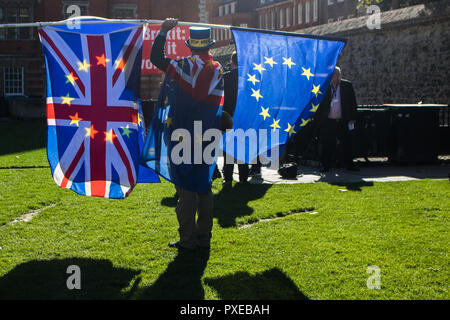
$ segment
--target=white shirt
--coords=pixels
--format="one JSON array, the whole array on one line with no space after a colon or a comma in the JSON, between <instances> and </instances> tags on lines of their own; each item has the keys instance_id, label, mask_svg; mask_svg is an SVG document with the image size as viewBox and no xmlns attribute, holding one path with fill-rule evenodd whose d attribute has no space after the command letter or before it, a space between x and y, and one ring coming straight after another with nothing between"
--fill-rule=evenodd
<instances>
[{"instance_id":1,"label":"white shirt","mask_svg":"<svg viewBox=\"0 0 450 320\"><path fill-rule=\"evenodd\" d=\"M330 110L328 116L328 118L333 119L341 119L342 117L341 99L340 90L340 86L339 84L335 90L331 84L331 95Z\"/></svg>"}]
</instances>

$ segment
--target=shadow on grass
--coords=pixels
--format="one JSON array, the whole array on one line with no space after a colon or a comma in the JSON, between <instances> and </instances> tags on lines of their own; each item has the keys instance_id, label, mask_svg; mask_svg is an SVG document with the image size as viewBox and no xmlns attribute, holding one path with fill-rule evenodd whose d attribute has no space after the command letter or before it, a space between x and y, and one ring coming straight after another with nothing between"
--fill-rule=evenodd
<instances>
[{"instance_id":1,"label":"shadow on grass","mask_svg":"<svg viewBox=\"0 0 450 320\"><path fill-rule=\"evenodd\" d=\"M247 204L250 202L262 198L272 186L271 184L240 184L236 183L233 188L222 188L220 192L214 196L214 217L218 219L218 223L222 228L235 227L236 225L236 218L251 215L255 210Z\"/></svg>"},{"instance_id":2,"label":"shadow on grass","mask_svg":"<svg viewBox=\"0 0 450 320\"><path fill-rule=\"evenodd\" d=\"M242 300L246 299L253 300L308 300L308 298L300 291L292 280L277 268L274 268L255 275L251 275L246 272L239 272L223 277L204 280L207 285L212 287L218 292L221 299L228 300Z\"/></svg>"},{"instance_id":3,"label":"shadow on grass","mask_svg":"<svg viewBox=\"0 0 450 320\"><path fill-rule=\"evenodd\" d=\"M132 288L124 294L122 290L128 287L133 278L137 276L141 272L135 270L119 268L114 267L110 261L106 260L101 260L78 258L71 258L69 259L55 260L31 261L18 265L12 270L0 278L0 299L20 299L42 300L63 299L127 299L133 294L139 282L139 278L135 281ZM67 286L67 280L74 272L67 274L67 268L72 265L79 266L81 274L81 289L68 290Z\"/></svg>"},{"instance_id":4,"label":"shadow on grass","mask_svg":"<svg viewBox=\"0 0 450 320\"><path fill-rule=\"evenodd\" d=\"M252 207L248 206L248 202L262 198L272 185L270 184L241 184L237 183L232 187L223 187L218 194L214 194L214 209L213 216L218 219L219 224L222 228L233 227L237 226L235 218L250 215L255 211ZM176 207L178 199L176 192L173 197L167 197L162 199L161 204L170 207Z\"/></svg>"},{"instance_id":5,"label":"shadow on grass","mask_svg":"<svg viewBox=\"0 0 450 320\"><path fill-rule=\"evenodd\" d=\"M370 187L374 185L373 182L370 182L362 181L360 182L342 183L341 182L329 183L330 185L341 186L346 188L347 190L352 191L359 191L363 190L360 188L365 187Z\"/></svg>"},{"instance_id":6,"label":"shadow on grass","mask_svg":"<svg viewBox=\"0 0 450 320\"><path fill-rule=\"evenodd\" d=\"M0 139L0 156L4 155L45 148L47 141L47 125L45 119L41 119L39 120L19 121L15 121L0 123L0 135L3 139Z\"/></svg>"},{"instance_id":7,"label":"shadow on grass","mask_svg":"<svg viewBox=\"0 0 450 320\"><path fill-rule=\"evenodd\" d=\"M138 299L171 300L204 300L204 291L201 280L209 258L209 250L204 249L191 252L180 252L168 266L164 273L150 286L137 294Z\"/></svg>"}]
</instances>

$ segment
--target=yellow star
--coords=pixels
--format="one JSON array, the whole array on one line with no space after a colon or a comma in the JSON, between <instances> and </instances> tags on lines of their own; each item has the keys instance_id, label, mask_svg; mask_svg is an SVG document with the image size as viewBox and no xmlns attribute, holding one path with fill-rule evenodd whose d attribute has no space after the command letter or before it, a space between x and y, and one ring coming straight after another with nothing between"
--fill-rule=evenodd
<instances>
[{"instance_id":1,"label":"yellow star","mask_svg":"<svg viewBox=\"0 0 450 320\"><path fill-rule=\"evenodd\" d=\"M311 68L306 69L302 67L303 71L302 75L307 77L308 80L310 80L310 77L315 75L313 74L312 74L310 70Z\"/></svg>"},{"instance_id":2,"label":"yellow star","mask_svg":"<svg viewBox=\"0 0 450 320\"><path fill-rule=\"evenodd\" d=\"M256 82L260 82L260 81L256 79L256 75L253 75L247 74L248 76L248 80L246 81L249 81L253 83L254 86L256 83Z\"/></svg>"},{"instance_id":3,"label":"yellow star","mask_svg":"<svg viewBox=\"0 0 450 320\"><path fill-rule=\"evenodd\" d=\"M316 105L312 104L312 109L310 111L314 113L316 112L319 106L319 104Z\"/></svg>"},{"instance_id":4,"label":"yellow star","mask_svg":"<svg viewBox=\"0 0 450 320\"><path fill-rule=\"evenodd\" d=\"M284 60L283 65L288 65L289 69L290 67L291 69L292 65L297 65L293 62L292 62L291 58L287 58L289 59L283 57Z\"/></svg>"},{"instance_id":5,"label":"yellow star","mask_svg":"<svg viewBox=\"0 0 450 320\"><path fill-rule=\"evenodd\" d=\"M265 58L265 62L266 64L270 64L270 65L273 69L273 65L276 64L277 64L273 59L273 57L270 58L264 57Z\"/></svg>"},{"instance_id":6,"label":"yellow star","mask_svg":"<svg viewBox=\"0 0 450 320\"><path fill-rule=\"evenodd\" d=\"M256 70L260 72L261 75L263 70L264 72L266 69L262 67L262 64L257 64L253 63L255 67L254 66L253 70Z\"/></svg>"},{"instance_id":7,"label":"yellow star","mask_svg":"<svg viewBox=\"0 0 450 320\"><path fill-rule=\"evenodd\" d=\"M164 122L165 126L166 124L168 128L169 127L172 125L172 118L170 117L166 117L166 120Z\"/></svg>"},{"instance_id":8,"label":"yellow star","mask_svg":"<svg viewBox=\"0 0 450 320\"><path fill-rule=\"evenodd\" d=\"M112 129L108 132L104 132L105 134L105 140L106 142L110 142L113 143L113 139L116 137Z\"/></svg>"},{"instance_id":9,"label":"yellow star","mask_svg":"<svg viewBox=\"0 0 450 320\"><path fill-rule=\"evenodd\" d=\"M79 79L78 77L74 76L72 72L68 75L65 75L66 79L67 77L66 83L70 83L69 82L73 85L75 84L75 81Z\"/></svg>"},{"instance_id":10,"label":"yellow star","mask_svg":"<svg viewBox=\"0 0 450 320\"><path fill-rule=\"evenodd\" d=\"M288 123L288 128L283 131L290 133L289 134L289 138L292 134L296 134L295 130L294 132L295 124L292 126Z\"/></svg>"},{"instance_id":11,"label":"yellow star","mask_svg":"<svg viewBox=\"0 0 450 320\"><path fill-rule=\"evenodd\" d=\"M123 71L125 67L125 63L123 59L123 58L119 60L116 60L115 63L115 68L117 69L121 69L119 70Z\"/></svg>"},{"instance_id":12,"label":"yellow star","mask_svg":"<svg viewBox=\"0 0 450 320\"><path fill-rule=\"evenodd\" d=\"M253 93L251 96L255 97L258 103L259 101L259 99L264 97L260 94L260 90L258 89L259 90L250 89L254 92Z\"/></svg>"},{"instance_id":13,"label":"yellow star","mask_svg":"<svg viewBox=\"0 0 450 320\"><path fill-rule=\"evenodd\" d=\"M276 131L277 128L280 128L279 124L278 124L280 120L275 120L274 118L273 123L273 124L269 126L273 128L273 131Z\"/></svg>"},{"instance_id":14,"label":"yellow star","mask_svg":"<svg viewBox=\"0 0 450 320\"><path fill-rule=\"evenodd\" d=\"M92 124L90 128L84 128L86 131L85 137L89 137L90 135L91 139L94 139L95 134L99 132L93 128L95 127Z\"/></svg>"},{"instance_id":15,"label":"yellow star","mask_svg":"<svg viewBox=\"0 0 450 320\"><path fill-rule=\"evenodd\" d=\"M185 63L184 59L180 61L181 68L184 68Z\"/></svg>"},{"instance_id":16,"label":"yellow star","mask_svg":"<svg viewBox=\"0 0 450 320\"><path fill-rule=\"evenodd\" d=\"M323 93L319 91L320 87L320 85L315 86L313 83L313 88L311 92L313 92L317 98L318 94L322 94Z\"/></svg>"},{"instance_id":17,"label":"yellow star","mask_svg":"<svg viewBox=\"0 0 450 320\"><path fill-rule=\"evenodd\" d=\"M262 112L258 115L260 115L264 117L264 119L265 121L267 117L270 117L270 114L268 112L269 108L266 108L266 109L262 107L261 106Z\"/></svg>"},{"instance_id":18,"label":"yellow star","mask_svg":"<svg viewBox=\"0 0 450 320\"><path fill-rule=\"evenodd\" d=\"M190 57L190 60L194 63L196 63L196 58L194 57Z\"/></svg>"},{"instance_id":19,"label":"yellow star","mask_svg":"<svg viewBox=\"0 0 450 320\"><path fill-rule=\"evenodd\" d=\"M73 116L69 115L69 116L71 120L70 125L75 124L78 128L79 126L79 121L83 120L83 119L78 117L78 113L74 113L76 114Z\"/></svg>"},{"instance_id":20,"label":"yellow star","mask_svg":"<svg viewBox=\"0 0 450 320\"><path fill-rule=\"evenodd\" d=\"M300 125L302 127L306 126L306 125L310 120L311 119L306 120L302 119L301 118L302 122Z\"/></svg>"},{"instance_id":21,"label":"yellow star","mask_svg":"<svg viewBox=\"0 0 450 320\"><path fill-rule=\"evenodd\" d=\"M138 126L141 126L142 118L141 120L140 114L137 115L138 121Z\"/></svg>"},{"instance_id":22,"label":"yellow star","mask_svg":"<svg viewBox=\"0 0 450 320\"><path fill-rule=\"evenodd\" d=\"M168 104L168 97L166 97L164 101L164 105L167 106Z\"/></svg>"},{"instance_id":23,"label":"yellow star","mask_svg":"<svg viewBox=\"0 0 450 320\"><path fill-rule=\"evenodd\" d=\"M88 68L89 69L91 65L87 63L86 59L84 59L83 62L77 62L78 66L78 70L81 71L88 72Z\"/></svg>"},{"instance_id":24,"label":"yellow star","mask_svg":"<svg viewBox=\"0 0 450 320\"><path fill-rule=\"evenodd\" d=\"M72 98L68 95L70 94L68 92L67 96L60 97L62 98L62 100L61 104L68 104L69 106L71 105L71 101L75 99L76 98Z\"/></svg>"},{"instance_id":25,"label":"yellow star","mask_svg":"<svg viewBox=\"0 0 450 320\"><path fill-rule=\"evenodd\" d=\"M109 59L106 59L105 54L102 54L102 56L96 56L97 60L97 65L101 65L105 67L106 67L106 63L110 61Z\"/></svg>"}]
</instances>

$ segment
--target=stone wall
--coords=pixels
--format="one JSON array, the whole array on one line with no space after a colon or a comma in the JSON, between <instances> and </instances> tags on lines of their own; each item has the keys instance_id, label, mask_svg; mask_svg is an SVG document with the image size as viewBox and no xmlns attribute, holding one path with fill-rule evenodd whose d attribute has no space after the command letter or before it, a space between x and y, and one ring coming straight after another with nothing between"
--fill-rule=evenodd
<instances>
[{"instance_id":1,"label":"stone wall","mask_svg":"<svg viewBox=\"0 0 450 320\"><path fill-rule=\"evenodd\" d=\"M384 12L381 16L381 29L369 30L366 25L367 17L360 17L299 30L298 33L321 35L328 35L347 38L348 42L339 59L338 63L343 71L343 77L353 81L357 97L358 104L411 103L435 103L450 104L450 6L447 0L433 3ZM222 62L228 62L230 53L234 50L234 45L215 49L213 53Z\"/></svg>"}]
</instances>

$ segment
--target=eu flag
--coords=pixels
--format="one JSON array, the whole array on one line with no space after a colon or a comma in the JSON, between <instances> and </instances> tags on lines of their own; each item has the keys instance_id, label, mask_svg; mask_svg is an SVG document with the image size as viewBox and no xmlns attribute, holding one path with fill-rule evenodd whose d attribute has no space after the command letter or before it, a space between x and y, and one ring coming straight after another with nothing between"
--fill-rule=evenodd
<instances>
[{"instance_id":1,"label":"eu flag","mask_svg":"<svg viewBox=\"0 0 450 320\"><path fill-rule=\"evenodd\" d=\"M317 110L330 82L339 55L345 46L346 40L338 38L328 38L310 35L232 28L235 41L238 61L238 94L235 112L233 117L234 131L241 129L246 132L250 129L254 129L258 134L245 134L245 141L236 142L236 132L228 132L224 137L222 148L226 153L243 162L250 163L260 154L274 161L279 157L279 152L287 142L306 125Z\"/></svg>"}]
</instances>

